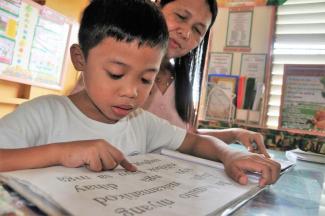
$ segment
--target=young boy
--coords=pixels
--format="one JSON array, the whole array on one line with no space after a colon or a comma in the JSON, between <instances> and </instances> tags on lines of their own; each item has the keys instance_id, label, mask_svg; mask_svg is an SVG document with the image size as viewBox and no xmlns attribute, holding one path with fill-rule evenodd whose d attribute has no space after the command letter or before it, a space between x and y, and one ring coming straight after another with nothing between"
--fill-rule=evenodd
<instances>
[{"instance_id":1,"label":"young boy","mask_svg":"<svg viewBox=\"0 0 325 216\"><path fill-rule=\"evenodd\" d=\"M144 102L149 94L167 47L168 39L168 31L162 15L152 2L148 0L95 0L84 11L79 32L79 45L73 45L70 50L73 63L76 69L83 72L85 90L68 97L62 96L43 96L23 104L12 113L0 119L0 171L35 168L59 165L70 167L84 166L93 171L110 170L119 165L130 171L136 171L136 167L127 161L125 155L143 154L154 151L162 147L177 150L181 152L213 160L219 160L224 163L227 174L242 185L247 183L246 171L255 171L261 173L260 186L273 183L277 180L280 168L279 164L260 155L235 151L229 148L226 144L215 138L187 133L184 129L177 128L149 113L139 108Z\"/></svg>"}]
</instances>

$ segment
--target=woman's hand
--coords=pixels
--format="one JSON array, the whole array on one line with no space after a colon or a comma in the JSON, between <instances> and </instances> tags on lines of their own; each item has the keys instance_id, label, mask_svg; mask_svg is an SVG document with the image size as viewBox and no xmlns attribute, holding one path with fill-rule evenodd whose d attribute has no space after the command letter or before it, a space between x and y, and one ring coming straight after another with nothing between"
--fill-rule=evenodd
<instances>
[{"instance_id":1,"label":"woman's hand","mask_svg":"<svg viewBox=\"0 0 325 216\"><path fill-rule=\"evenodd\" d=\"M238 141L247 148L249 152L262 154L266 157L270 158L270 155L267 153L266 148L264 144L264 139L262 135L262 134L255 132L239 128L235 128L233 132L237 141Z\"/></svg>"}]
</instances>

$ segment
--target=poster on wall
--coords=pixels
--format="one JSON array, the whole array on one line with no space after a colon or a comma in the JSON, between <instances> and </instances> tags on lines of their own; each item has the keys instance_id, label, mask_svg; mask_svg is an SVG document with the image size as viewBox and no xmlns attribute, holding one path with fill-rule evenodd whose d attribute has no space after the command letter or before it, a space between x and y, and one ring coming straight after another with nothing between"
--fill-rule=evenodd
<instances>
[{"instance_id":1,"label":"poster on wall","mask_svg":"<svg viewBox=\"0 0 325 216\"><path fill-rule=\"evenodd\" d=\"M304 130L315 130L325 132L325 65L285 65L284 76L283 80L281 105L280 116L280 127L282 128Z\"/></svg>"},{"instance_id":2,"label":"poster on wall","mask_svg":"<svg viewBox=\"0 0 325 216\"><path fill-rule=\"evenodd\" d=\"M231 53L225 53L211 52L210 55L208 69L208 74L224 74L229 75L231 74L232 64L232 60L233 54Z\"/></svg>"},{"instance_id":3,"label":"poster on wall","mask_svg":"<svg viewBox=\"0 0 325 216\"><path fill-rule=\"evenodd\" d=\"M51 9L44 7L41 12L35 32L34 38L31 49L31 53L29 61L28 70L32 72L32 76L34 81L43 83L49 85L55 85L60 86L62 78L62 73L65 53L69 30L70 27L68 23L66 23L64 18Z\"/></svg>"},{"instance_id":4,"label":"poster on wall","mask_svg":"<svg viewBox=\"0 0 325 216\"><path fill-rule=\"evenodd\" d=\"M62 89L63 85L62 79L64 68L64 62L67 46L71 25L65 17L51 9L40 5L29 0L13 1L9 1L4 9L0 4L0 79L53 89ZM11 11L16 11L17 15L5 9L9 7Z\"/></svg>"},{"instance_id":5,"label":"poster on wall","mask_svg":"<svg viewBox=\"0 0 325 216\"><path fill-rule=\"evenodd\" d=\"M0 71L2 67L3 68L4 68L10 64L12 64L14 53L15 41L16 43L15 38L17 33L17 29L18 21L20 6L20 2L14 1L2 0L4 1L0 1Z\"/></svg>"},{"instance_id":6,"label":"poster on wall","mask_svg":"<svg viewBox=\"0 0 325 216\"><path fill-rule=\"evenodd\" d=\"M239 10L239 11L234 10L234 11L230 10L229 12L228 19L228 24L226 40L226 47L236 47L249 48L250 46L251 33L253 14L253 10L243 11Z\"/></svg>"}]
</instances>

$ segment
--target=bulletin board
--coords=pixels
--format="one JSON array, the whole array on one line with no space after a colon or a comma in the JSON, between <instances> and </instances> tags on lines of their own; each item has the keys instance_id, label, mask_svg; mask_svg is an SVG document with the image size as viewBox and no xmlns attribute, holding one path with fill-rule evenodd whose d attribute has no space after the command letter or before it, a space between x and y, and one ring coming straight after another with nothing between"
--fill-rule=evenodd
<instances>
[{"instance_id":1,"label":"bulletin board","mask_svg":"<svg viewBox=\"0 0 325 216\"><path fill-rule=\"evenodd\" d=\"M286 129L315 130L325 132L325 65L285 65L282 92L282 97L280 115L280 127Z\"/></svg>"},{"instance_id":2,"label":"bulletin board","mask_svg":"<svg viewBox=\"0 0 325 216\"><path fill-rule=\"evenodd\" d=\"M63 74L65 66L65 57L71 29L71 23L67 18L55 11L47 7L39 5L32 1L28 0L0 0L0 79L53 89L63 89Z\"/></svg>"}]
</instances>

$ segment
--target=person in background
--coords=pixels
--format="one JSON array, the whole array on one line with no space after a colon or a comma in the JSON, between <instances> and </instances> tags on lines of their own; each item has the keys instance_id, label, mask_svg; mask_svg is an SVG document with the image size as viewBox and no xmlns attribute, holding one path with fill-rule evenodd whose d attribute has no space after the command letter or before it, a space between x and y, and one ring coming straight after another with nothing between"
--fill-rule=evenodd
<instances>
[{"instance_id":1,"label":"person in background","mask_svg":"<svg viewBox=\"0 0 325 216\"><path fill-rule=\"evenodd\" d=\"M244 145L249 151L263 154L267 157L269 157L264 144L264 140L262 134L240 128L232 128L219 130L213 129L196 129L193 103L192 96L192 85L195 78L201 80L203 68L204 57L206 53L210 29L217 15L217 4L215 0L162 0L157 2L166 20L170 38L169 41L167 55L163 62L150 95L143 108L179 127L185 128L190 131L205 135L209 135L220 139L227 143L233 143L237 141ZM75 88L72 93L80 91L84 85L82 79L79 79Z\"/></svg>"},{"instance_id":2,"label":"person in background","mask_svg":"<svg viewBox=\"0 0 325 216\"><path fill-rule=\"evenodd\" d=\"M85 86L83 90L68 97L64 96L49 95L36 98L21 105L13 112L0 119L0 171L36 168L58 165L69 167L76 167L85 166L92 171L111 170L120 165L130 171L137 171L136 167L127 160L126 156L151 152L162 148L166 148L199 157L223 162L227 174L240 184L248 184L247 171L258 172L262 174L258 185L262 186L273 183L278 179L280 171L280 165L276 162L261 155L247 152L236 151L220 140L209 136L198 135L172 125L166 121L140 108L148 97L158 73L163 58L167 51L168 33L166 23L159 9L149 0L94 0L84 11L79 31L79 44L72 45L70 51L73 64L78 71L82 71ZM122 19L120 18L123 13L128 14Z\"/></svg>"},{"instance_id":3,"label":"person in background","mask_svg":"<svg viewBox=\"0 0 325 216\"><path fill-rule=\"evenodd\" d=\"M210 29L214 22L217 15L217 4L215 0L162 0L156 3L159 4L166 20L170 38L168 47L167 58L163 63L150 96L143 108L169 121L173 124L196 132L200 134L208 135L216 137L227 143L239 142L246 146L249 151L261 153L268 157L269 156L265 148L263 136L258 133L239 128L232 128L220 130L208 129L200 129L196 130L194 126L194 112L192 96L192 85L195 79L201 79L203 68L204 57L206 53Z\"/></svg>"}]
</instances>

